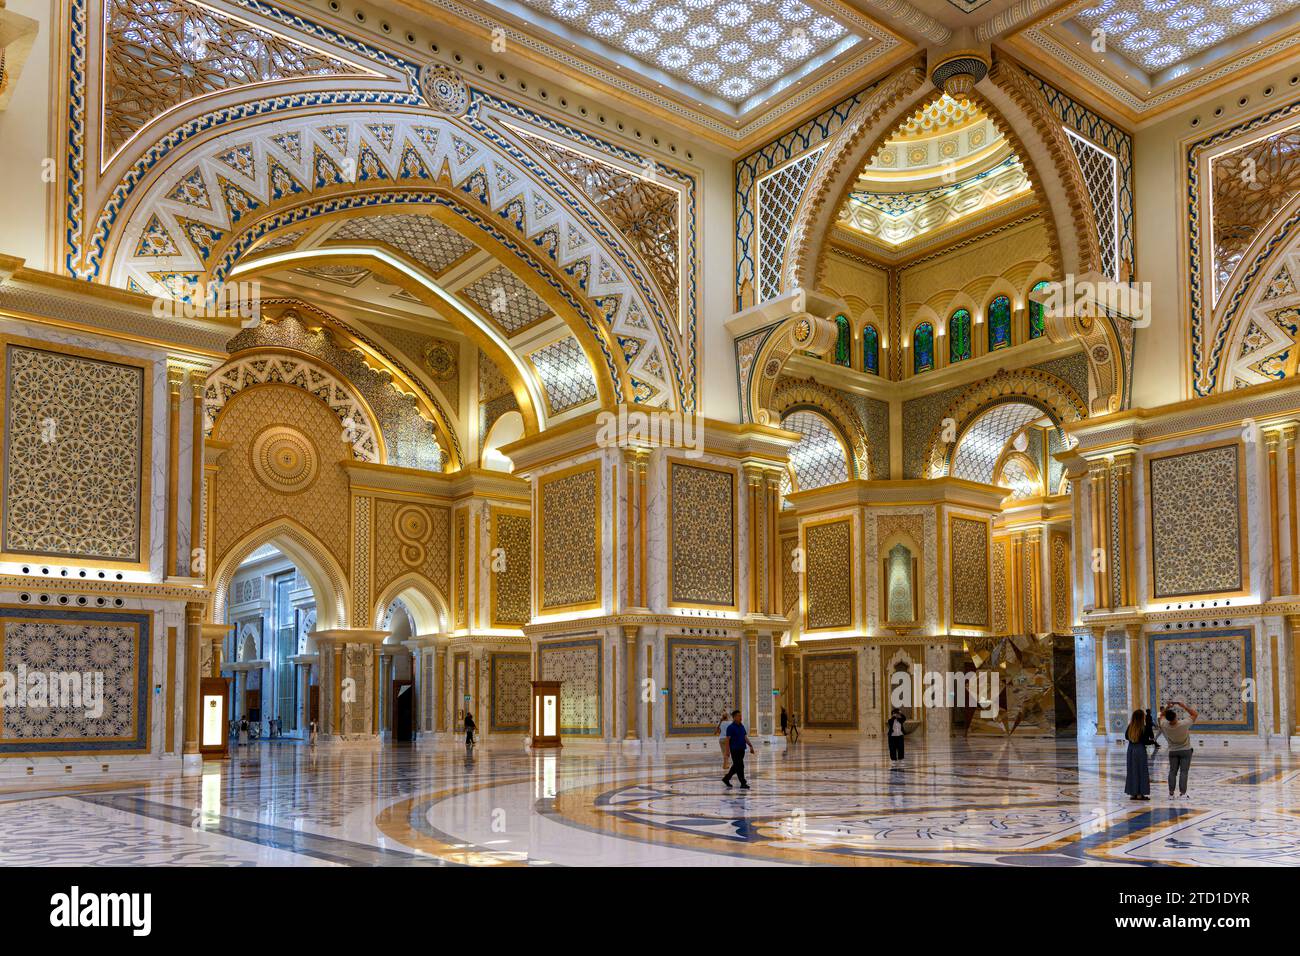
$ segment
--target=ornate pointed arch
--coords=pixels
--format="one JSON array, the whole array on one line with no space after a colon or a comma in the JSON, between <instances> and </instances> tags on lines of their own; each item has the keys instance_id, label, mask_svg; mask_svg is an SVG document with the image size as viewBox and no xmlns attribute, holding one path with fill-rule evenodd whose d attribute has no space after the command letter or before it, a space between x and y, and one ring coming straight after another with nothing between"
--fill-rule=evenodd
<instances>
[{"instance_id":1,"label":"ornate pointed arch","mask_svg":"<svg viewBox=\"0 0 1300 956\"><path fill-rule=\"evenodd\" d=\"M666 309L657 287L602 214L533 158L527 162L500 132L490 136L471 118L423 115L377 109L288 119L269 124L235 123L216 135L173 152L135 188L129 210L113 224L106 237L104 279L116 285L148 291L224 282L255 243L279 229L328 215L396 204L416 204L504 262L563 318L600 381L605 405L630 402L677 408L694 401L694 352L683 348L689 333L676 327L675 310Z\"/></svg>"},{"instance_id":2,"label":"ornate pointed arch","mask_svg":"<svg viewBox=\"0 0 1300 956\"><path fill-rule=\"evenodd\" d=\"M289 557L310 583L316 602L318 631L347 626L350 616L348 579L346 573L325 545L305 527L291 518L283 517L273 523L251 531L218 557L212 576L212 600L209 606L209 621L224 624L230 585L241 563L256 550L268 544L273 545Z\"/></svg>"},{"instance_id":3,"label":"ornate pointed arch","mask_svg":"<svg viewBox=\"0 0 1300 956\"><path fill-rule=\"evenodd\" d=\"M379 596L373 609L373 626L378 629L383 627L384 617L395 600L401 599L410 612L416 628L416 634L421 636L445 631L448 620L447 601L429 579L418 572L412 571L392 581Z\"/></svg>"},{"instance_id":4,"label":"ornate pointed arch","mask_svg":"<svg viewBox=\"0 0 1300 956\"><path fill-rule=\"evenodd\" d=\"M933 430L927 444L926 477L942 477L949 474L953 456L970 426L978 417L995 406L1011 402L1017 402L1035 406L1059 425L1087 417L1087 408L1083 400L1068 383L1039 369L1023 368L1012 371L1000 370L991 377L972 384L953 400ZM945 441L945 421L950 419L955 427L955 440Z\"/></svg>"}]
</instances>

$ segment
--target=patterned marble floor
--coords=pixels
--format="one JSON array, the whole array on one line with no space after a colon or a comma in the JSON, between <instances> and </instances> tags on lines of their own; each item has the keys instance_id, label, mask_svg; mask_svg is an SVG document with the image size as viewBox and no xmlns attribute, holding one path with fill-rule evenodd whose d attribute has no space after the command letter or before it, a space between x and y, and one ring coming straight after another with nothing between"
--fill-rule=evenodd
<instances>
[{"instance_id":1,"label":"patterned marble floor","mask_svg":"<svg viewBox=\"0 0 1300 956\"><path fill-rule=\"evenodd\" d=\"M637 758L568 748L558 753L484 751L468 762L462 753L390 748L375 752L314 752L302 746L252 746L227 762L209 763L202 776L36 788L0 785L0 863L8 865L482 865L486 866L825 865L1300 865L1300 754L1196 755L1188 800L1167 799L1164 751L1153 763L1153 800L1134 804L1122 794L1124 757L1118 746L1101 753L1066 742L997 739L910 750L905 767L893 769L878 748L806 744L750 759L750 792L722 788L719 761L699 754Z\"/></svg>"}]
</instances>

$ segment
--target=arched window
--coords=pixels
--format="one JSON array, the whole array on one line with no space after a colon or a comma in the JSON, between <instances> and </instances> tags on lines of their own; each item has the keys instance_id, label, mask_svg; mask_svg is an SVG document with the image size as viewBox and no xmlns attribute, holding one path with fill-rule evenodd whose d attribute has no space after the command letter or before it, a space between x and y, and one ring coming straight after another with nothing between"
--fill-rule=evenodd
<instances>
[{"instance_id":1,"label":"arched window","mask_svg":"<svg viewBox=\"0 0 1300 956\"><path fill-rule=\"evenodd\" d=\"M998 296L989 304L987 317L988 325L988 350L991 352L1011 345L1011 307L1010 300L1005 296Z\"/></svg>"},{"instance_id":2,"label":"arched window","mask_svg":"<svg viewBox=\"0 0 1300 956\"><path fill-rule=\"evenodd\" d=\"M1029 319L1028 336L1031 340L1043 335L1045 331L1045 310L1043 304L1035 301L1031 298L1028 305ZM1043 280L1036 283L1032 288L1031 293L1047 289L1050 285L1049 281Z\"/></svg>"},{"instance_id":3,"label":"arched window","mask_svg":"<svg viewBox=\"0 0 1300 956\"><path fill-rule=\"evenodd\" d=\"M834 317L837 328L837 338L834 353L834 360L835 364L847 367L851 366L851 330L849 321L846 316L841 314Z\"/></svg>"},{"instance_id":4,"label":"arched window","mask_svg":"<svg viewBox=\"0 0 1300 956\"><path fill-rule=\"evenodd\" d=\"M920 373L932 369L934 365L934 329L932 324L927 321L918 325L913 332L913 351L914 373Z\"/></svg>"},{"instance_id":5,"label":"arched window","mask_svg":"<svg viewBox=\"0 0 1300 956\"><path fill-rule=\"evenodd\" d=\"M875 325L868 325L864 328L863 339L863 369L867 372L879 375L879 333Z\"/></svg>"},{"instance_id":6,"label":"arched window","mask_svg":"<svg viewBox=\"0 0 1300 956\"><path fill-rule=\"evenodd\" d=\"M950 349L950 363L956 363L971 358L972 352L972 340L971 336L972 320L970 312L965 309L957 309L950 318L948 325L948 334Z\"/></svg>"}]
</instances>

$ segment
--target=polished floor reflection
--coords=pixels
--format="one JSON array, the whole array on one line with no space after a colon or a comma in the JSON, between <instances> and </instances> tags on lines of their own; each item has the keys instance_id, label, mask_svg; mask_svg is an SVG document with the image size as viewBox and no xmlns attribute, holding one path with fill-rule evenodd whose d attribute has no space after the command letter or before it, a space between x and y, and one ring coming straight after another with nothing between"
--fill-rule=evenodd
<instances>
[{"instance_id":1,"label":"polished floor reflection","mask_svg":"<svg viewBox=\"0 0 1300 956\"><path fill-rule=\"evenodd\" d=\"M568 748L557 753L485 750L468 761L462 752L409 749L317 752L291 743L247 747L229 761L208 763L202 776L75 785L0 784L0 862L9 865L435 865L537 866L772 865L1300 865L1300 754L1196 754L1188 799L1167 798L1164 750L1153 762L1153 800L1134 804L1123 794L1124 752L1119 746L1102 753L1067 742L990 739L910 751L905 765L894 769L877 747L808 744L750 759L750 792L722 788L720 758L703 754L639 757Z\"/></svg>"}]
</instances>

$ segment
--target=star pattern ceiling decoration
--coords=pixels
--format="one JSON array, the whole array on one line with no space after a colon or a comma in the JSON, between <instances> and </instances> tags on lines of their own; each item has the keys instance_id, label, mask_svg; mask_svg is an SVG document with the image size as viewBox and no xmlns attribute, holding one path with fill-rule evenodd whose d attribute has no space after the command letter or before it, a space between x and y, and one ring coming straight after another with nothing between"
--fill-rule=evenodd
<instances>
[{"instance_id":1,"label":"star pattern ceiling decoration","mask_svg":"<svg viewBox=\"0 0 1300 956\"><path fill-rule=\"evenodd\" d=\"M1130 61L1152 74L1160 73L1300 7L1299 0L1107 0L1098 1L1076 12L1075 17L1089 32L1099 29L1105 31L1106 41Z\"/></svg>"},{"instance_id":2,"label":"star pattern ceiling decoration","mask_svg":"<svg viewBox=\"0 0 1300 956\"><path fill-rule=\"evenodd\" d=\"M778 87L793 73L843 53L864 40L837 17L826 14L801 0L648 0L520 0L524 6L553 20L562 32L579 33L603 46L681 81L702 94L739 106ZM492 0L507 9L512 5Z\"/></svg>"}]
</instances>

